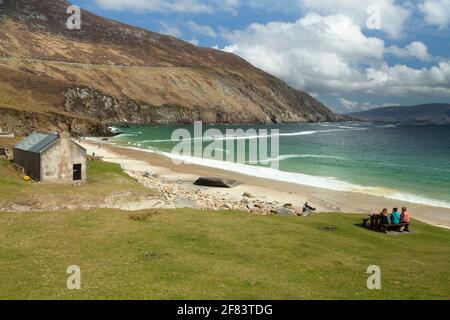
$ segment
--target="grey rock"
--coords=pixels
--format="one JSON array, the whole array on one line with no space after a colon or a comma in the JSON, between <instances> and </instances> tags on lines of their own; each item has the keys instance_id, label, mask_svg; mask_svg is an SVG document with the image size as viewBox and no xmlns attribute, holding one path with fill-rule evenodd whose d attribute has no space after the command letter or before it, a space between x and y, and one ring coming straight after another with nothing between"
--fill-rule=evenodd
<instances>
[{"instance_id":1,"label":"grey rock","mask_svg":"<svg viewBox=\"0 0 450 320\"><path fill-rule=\"evenodd\" d=\"M255 198L255 196L247 192L244 192L243 195L243 197L250 198Z\"/></svg>"},{"instance_id":2,"label":"grey rock","mask_svg":"<svg viewBox=\"0 0 450 320\"><path fill-rule=\"evenodd\" d=\"M276 211L278 215L296 215L296 214L295 210L289 209L290 208L281 207L283 208L278 208Z\"/></svg>"},{"instance_id":3,"label":"grey rock","mask_svg":"<svg viewBox=\"0 0 450 320\"><path fill-rule=\"evenodd\" d=\"M220 188L233 188L239 185L240 183L235 180L222 178L208 177L200 177L194 184L194 185Z\"/></svg>"}]
</instances>

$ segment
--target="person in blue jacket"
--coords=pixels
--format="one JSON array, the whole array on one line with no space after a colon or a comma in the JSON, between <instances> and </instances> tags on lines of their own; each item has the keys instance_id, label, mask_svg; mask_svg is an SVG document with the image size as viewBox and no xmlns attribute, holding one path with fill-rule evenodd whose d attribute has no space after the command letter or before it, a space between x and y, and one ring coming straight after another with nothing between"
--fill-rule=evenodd
<instances>
[{"instance_id":1,"label":"person in blue jacket","mask_svg":"<svg viewBox=\"0 0 450 320\"><path fill-rule=\"evenodd\" d=\"M401 213L398 210L398 208L394 208L392 213L391 214L391 223L395 225L400 224L401 217Z\"/></svg>"}]
</instances>

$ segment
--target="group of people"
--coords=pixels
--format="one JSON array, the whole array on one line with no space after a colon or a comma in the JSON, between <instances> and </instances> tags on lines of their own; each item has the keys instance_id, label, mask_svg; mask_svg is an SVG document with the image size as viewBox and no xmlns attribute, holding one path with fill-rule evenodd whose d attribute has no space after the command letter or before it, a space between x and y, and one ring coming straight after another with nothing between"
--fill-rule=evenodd
<instances>
[{"instance_id":1,"label":"group of people","mask_svg":"<svg viewBox=\"0 0 450 320\"><path fill-rule=\"evenodd\" d=\"M409 226L410 220L410 215L406 207L402 207L401 213L398 208L394 208L390 214L387 208L384 208L381 213L372 215L373 220L379 221L380 224L383 225L391 226L408 224ZM313 207L307 202L303 205L303 215L307 215L317 210Z\"/></svg>"},{"instance_id":2,"label":"group of people","mask_svg":"<svg viewBox=\"0 0 450 320\"><path fill-rule=\"evenodd\" d=\"M405 223L410 223L410 216L408 211L406 207L403 207L400 213L398 209L399 208L393 208L392 212L389 215L388 211L385 207L379 215L380 220L381 224L386 225L397 225Z\"/></svg>"}]
</instances>

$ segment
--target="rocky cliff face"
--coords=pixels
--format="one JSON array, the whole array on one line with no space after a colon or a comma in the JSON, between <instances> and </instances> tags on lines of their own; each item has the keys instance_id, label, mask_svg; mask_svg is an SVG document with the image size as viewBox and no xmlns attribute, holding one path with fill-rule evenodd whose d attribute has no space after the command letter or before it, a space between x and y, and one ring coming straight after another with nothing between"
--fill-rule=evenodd
<instances>
[{"instance_id":1,"label":"rocky cliff face","mask_svg":"<svg viewBox=\"0 0 450 320\"><path fill-rule=\"evenodd\" d=\"M70 116L51 112L45 113L37 113L17 110L9 108L0 108L0 128L6 132L13 132L18 136L24 136L33 131L40 131L44 130L48 132L59 132L63 131L72 133L75 136L86 136L90 135L101 136L110 136L111 134L107 127L103 123L93 120L89 120L77 118Z\"/></svg>"},{"instance_id":2,"label":"rocky cliff face","mask_svg":"<svg viewBox=\"0 0 450 320\"><path fill-rule=\"evenodd\" d=\"M208 123L259 123L333 121L344 120L306 93L291 88L280 80L256 68L237 56L216 50L197 47L180 40L98 17L85 11L81 13L82 30L70 30L66 27L68 2L63 0L4 0L0 5L0 109L0 114L4 115L0 123L0 129L26 133L33 129L47 130L62 127L79 134L104 134L106 126L111 123L190 123L198 119ZM27 121L31 118L40 120Z\"/></svg>"}]
</instances>

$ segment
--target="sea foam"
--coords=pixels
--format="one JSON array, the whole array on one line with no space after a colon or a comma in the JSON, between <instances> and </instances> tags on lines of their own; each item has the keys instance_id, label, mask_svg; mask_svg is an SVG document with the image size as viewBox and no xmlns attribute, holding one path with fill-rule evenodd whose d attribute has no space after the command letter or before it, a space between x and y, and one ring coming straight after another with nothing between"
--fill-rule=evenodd
<instances>
[{"instance_id":1,"label":"sea foam","mask_svg":"<svg viewBox=\"0 0 450 320\"><path fill-rule=\"evenodd\" d=\"M229 136L225 135L221 136L217 136L196 137L188 139L184 139L183 141L195 141L202 140L206 142L212 141L235 140L244 140L265 139L275 137L290 137L310 135L343 131L360 131L369 129L367 128L359 128L344 127L340 128L321 130L301 131L288 133L273 133L265 135L262 134L258 135ZM156 139L152 140L147 140L139 141L142 143L152 143L175 142L180 142L180 139ZM124 135L120 135L117 137L121 137Z\"/></svg>"},{"instance_id":2,"label":"sea foam","mask_svg":"<svg viewBox=\"0 0 450 320\"><path fill-rule=\"evenodd\" d=\"M125 147L127 148L146 152L159 154L164 156L177 162L192 164L229 171L245 175L272 180L336 191L359 193L369 195L383 197L388 199L435 207L450 208L450 203L443 201L428 198L417 195L405 193L397 190L380 187L362 186L337 179L333 177L323 177L279 170L266 167L255 166L224 161L188 156L160 151L154 149L146 150L141 148L129 147Z\"/></svg>"}]
</instances>

